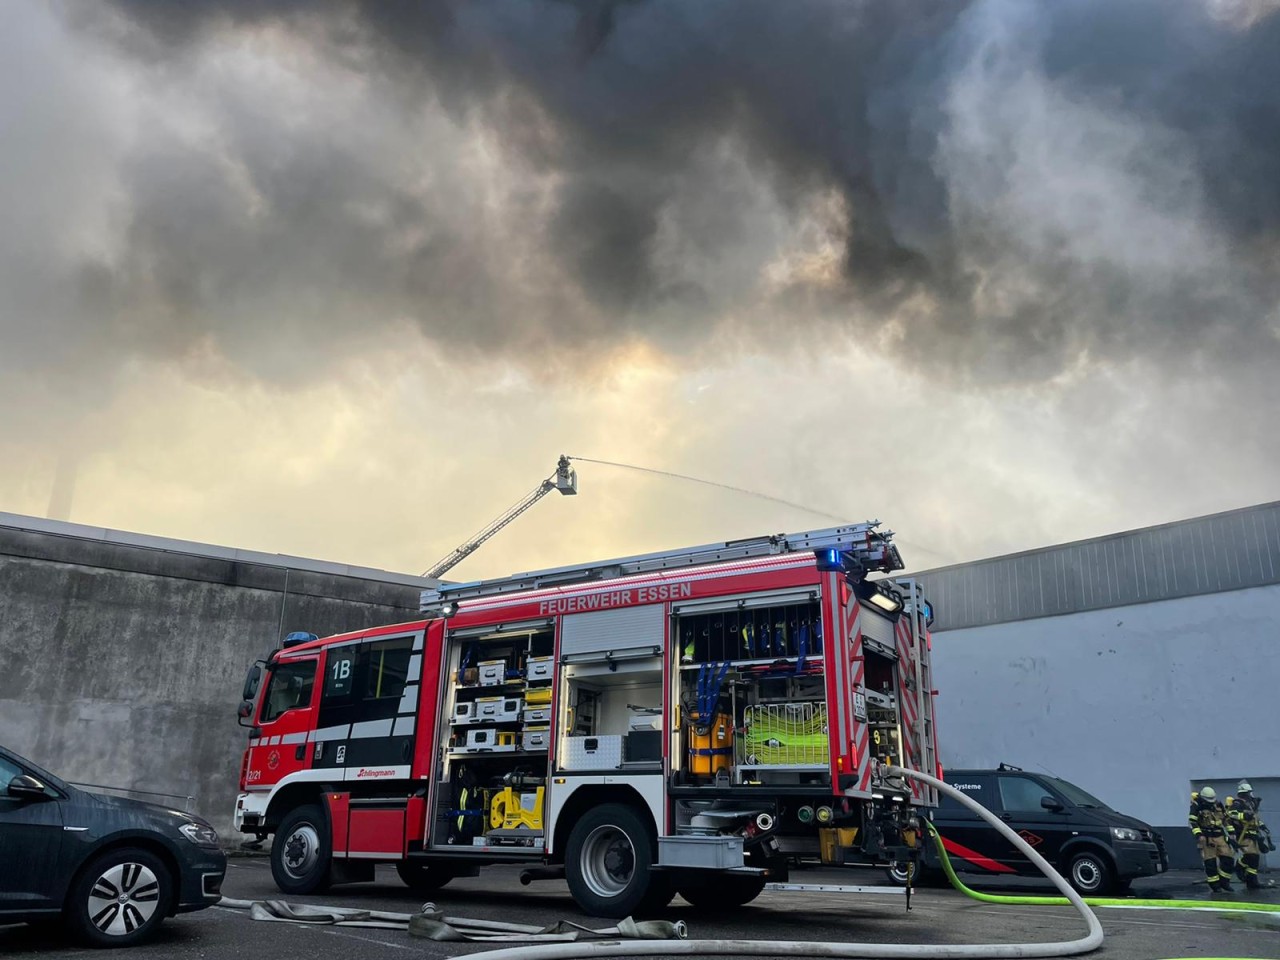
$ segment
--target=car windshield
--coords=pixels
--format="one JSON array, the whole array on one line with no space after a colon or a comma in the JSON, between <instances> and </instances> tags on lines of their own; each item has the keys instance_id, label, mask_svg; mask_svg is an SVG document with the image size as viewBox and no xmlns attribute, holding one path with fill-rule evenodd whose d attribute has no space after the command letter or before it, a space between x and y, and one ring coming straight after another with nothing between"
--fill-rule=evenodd
<instances>
[{"instance_id":1,"label":"car windshield","mask_svg":"<svg viewBox=\"0 0 1280 960\"><path fill-rule=\"evenodd\" d=\"M1045 778L1050 780L1054 786L1072 802L1077 806L1084 808L1091 808L1110 809L1107 804L1072 783L1056 778Z\"/></svg>"}]
</instances>

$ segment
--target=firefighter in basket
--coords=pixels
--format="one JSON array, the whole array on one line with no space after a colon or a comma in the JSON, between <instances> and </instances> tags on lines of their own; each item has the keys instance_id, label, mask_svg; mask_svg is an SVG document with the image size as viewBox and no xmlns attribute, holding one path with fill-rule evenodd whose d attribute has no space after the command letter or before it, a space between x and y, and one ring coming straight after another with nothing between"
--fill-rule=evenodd
<instances>
[{"instance_id":1,"label":"firefighter in basket","mask_svg":"<svg viewBox=\"0 0 1280 960\"><path fill-rule=\"evenodd\" d=\"M1261 853L1274 848L1270 840L1270 834L1257 813L1261 800L1253 795L1251 785L1246 781L1240 781L1237 790L1237 796L1228 800L1231 805L1231 817L1240 856L1236 869L1237 875L1249 890L1263 887L1259 877Z\"/></svg>"},{"instance_id":2,"label":"firefighter in basket","mask_svg":"<svg viewBox=\"0 0 1280 960\"><path fill-rule=\"evenodd\" d=\"M1216 793L1212 787L1206 785L1197 793L1192 793L1188 821L1200 852L1210 889L1215 892L1231 891L1230 876L1235 864L1235 859L1228 841L1228 826L1221 806L1217 802Z\"/></svg>"}]
</instances>

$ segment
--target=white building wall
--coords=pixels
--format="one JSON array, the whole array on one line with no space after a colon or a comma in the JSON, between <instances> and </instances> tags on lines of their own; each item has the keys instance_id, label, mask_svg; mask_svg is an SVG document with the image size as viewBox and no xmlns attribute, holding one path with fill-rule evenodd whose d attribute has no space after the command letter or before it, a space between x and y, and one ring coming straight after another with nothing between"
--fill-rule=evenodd
<instances>
[{"instance_id":1,"label":"white building wall","mask_svg":"<svg viewBox=\"0 0 1280 960\"><path fill-rule=\"evenodd\" d=\"M1052 772L1089 790L1115 808L1157 826L1185 826L1191 779L1258 780L1280 776L1280 585L940 632L933 642L939 747L944 768L991 767L1003 761L1032 770ZM1263 808L1280 809L1280 794Z\"/></svg>"}]
</instances>

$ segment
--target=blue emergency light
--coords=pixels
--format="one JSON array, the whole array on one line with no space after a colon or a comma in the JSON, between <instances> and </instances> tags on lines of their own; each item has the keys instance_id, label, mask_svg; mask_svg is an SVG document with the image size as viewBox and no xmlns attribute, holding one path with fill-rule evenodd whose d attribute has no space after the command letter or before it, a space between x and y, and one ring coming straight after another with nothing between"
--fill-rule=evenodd
<instances>
[{"instance_id":1,"label":"blue emergency light","mask_svg":"<svg viewBox=\"0 0 1280 960\"><path fill-rule=\"evenodd\" d=\"M816 563L818 569L822 571L844 571L844 565L842 553L838 548L829 548L815 551Z\"/></svg>"},{"instance_id":2,"label":"blue emergency light","mask_svg":"<svg viewBox=\"0 0 1280 960\"><path fill-rule=\"evenodd\" d=\"M282 646L287 649L305 643L317 640L318 636L313 633L302 631L296 631L290 633L284 638Z\"/></svg>"}]
</instances>

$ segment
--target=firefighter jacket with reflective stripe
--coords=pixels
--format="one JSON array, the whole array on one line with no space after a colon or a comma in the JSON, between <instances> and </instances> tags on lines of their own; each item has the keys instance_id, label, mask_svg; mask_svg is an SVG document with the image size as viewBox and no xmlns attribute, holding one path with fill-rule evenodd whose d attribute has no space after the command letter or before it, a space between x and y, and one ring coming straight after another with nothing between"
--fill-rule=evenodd
<instances>
[{"instance_id":1,"label":"firefighter jacket with reflective stripe","mask_svg":"<svg viewBox=\"0 0 1280 960\"><path fill-rule=\"evenodd\" d=\"M1212 804L1198 799L1191 806L1188 819L1193 835L1211 838L1227 836L1224 812Z\"/></svg>"},{"instance_id":2,"label":"firefighter jacket with reflective stripe","mask_svg":"<svg viewBox=\"0 0 1280 960\"><path fill-rule=\"evenodd\" d=\"M1256 806L1245 799L1237 799L1232 808L1231 815L1237 837L1241 842L1257 838L1260 823Z\"/></svg>"}]
</instances>

